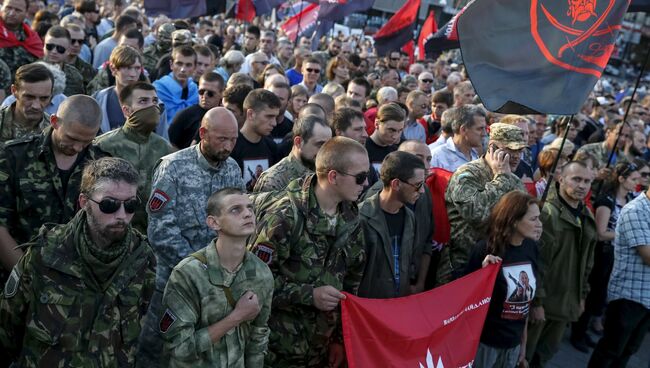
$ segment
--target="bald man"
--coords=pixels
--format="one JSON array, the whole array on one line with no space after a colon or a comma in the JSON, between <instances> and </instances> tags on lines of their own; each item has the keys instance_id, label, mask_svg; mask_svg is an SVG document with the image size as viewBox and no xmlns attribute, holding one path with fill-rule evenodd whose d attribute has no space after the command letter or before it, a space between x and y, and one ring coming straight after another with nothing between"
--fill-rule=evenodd
<instances>
[{"instance_id":1,"label":"bald man","mask_svg":"<svg viewBox=\"0 0 650 368\"><path fill-rule=\"evenodd\" d=\"M433 233L432 202L432 196L427 186L425 184L424 192L415 203L412 209L414 211L416 224L416 232L414 244L415 260L420 260L419 263L411 265L416 271L416 277L411 280L411 293L417 293L422 292L425 288L425 282L428 286L427 278L432 256L432 246L431 237ZM413 140L406 140L399 146L398 150L410 153L416 156L424 162L425 170L425 176L427 176L430 169L431 152L425 143ZM370 187L364 195L363 200L379 192L383 189L383 183L379 179L374 185Z\"/></svg>"},{"instance_id":2,"label":"bald man","mask_svg":"<svg viewBox=\"0 0 650 368\"><path fill-rule=\"evenodd\" d=\"M173 268L184 258L201 249L215 237L215 232L208 227L205 221L207 201L211 194L228 187L245 189L241 171L237 163L230 155L237 140L239 131L235 116L225 107L216 107L209 110L203 117L199 131L200 143L166 156L159 160L154 169L151 194L145 208L149 217L147 233L150 242L158 261L156 281L156 287L140 339L140 351L138 355L138 362L151 367L161 366L159 359L162 354L162 337L159 332L159 324L162 314L160 308L163 291Z\"/></svg>"},{"instance_id":3,"label":"bald man","mask_svg":"<svg viewBox=\"0 0 650 368\"><path fill-rule=\"evenodd\" d=\"M39 228L45 223L63 224L71 220L78 210L77 203L82 172L87 163L108 155L99 148L91 144L99 129L101 114L100 107L94 99L85 95L72 95L61 103L56 114L50 116L50 126L43 130L41 134L31 135L7 142L4 149L0 151L0 187L3 193L0 197L0 260L1 264L0 277L3 282L23 252L15 247L19 244L25 243L38 233Z\"/></svg>"}]
</instances>

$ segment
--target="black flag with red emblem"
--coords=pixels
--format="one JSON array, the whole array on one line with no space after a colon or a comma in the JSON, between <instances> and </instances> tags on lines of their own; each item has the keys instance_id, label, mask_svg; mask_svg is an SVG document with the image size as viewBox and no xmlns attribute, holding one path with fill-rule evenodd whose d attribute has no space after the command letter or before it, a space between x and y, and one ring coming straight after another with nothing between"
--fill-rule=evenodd
<instances>
[{"instance_id":1,"label":"black flag with red emblem","mask_svg":"<svg viewBox=\"0 0 650 368\"><path fill-rule=\"evenodd\" d=\"M486 0L476 0L466 8L462 16L458 18L458 34L462 55L469 77L484 105L491 111L522 114L535 112L568 115L577 113L601 75L614 48L615 38L629 3L627 0L502 0L497 3Z\"/></svg>"}]
</instances>

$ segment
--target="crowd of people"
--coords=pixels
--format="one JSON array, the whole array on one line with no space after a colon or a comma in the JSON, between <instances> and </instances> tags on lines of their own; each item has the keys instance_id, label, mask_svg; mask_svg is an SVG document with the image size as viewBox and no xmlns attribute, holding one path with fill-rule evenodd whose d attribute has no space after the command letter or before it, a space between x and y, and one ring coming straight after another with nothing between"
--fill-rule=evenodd
<instances>
[{"instance_id":1,"label":"crowd of people","mask_svg":"<svg viewBox=\"0 0 650 368\"><path fill-rule=\"evenodd\" d=\"M303 36L292 42L271 18L259 17L249 24L220 15L186 20L148 16L141 2L121 0L4 0L0 12L0 251L0 366L169 367L345 367L340 305L345 292L368 298L395 298L424 292L496 262L500 268L474 363L475 367L545 366L557 352L567 328L574 348L592 354L588 367L624 367L640 347L650 325L650 98L645 85L633 96L627 81L600 80L578 114L571 116L497 114L484 109L455 50L416 61L400 50L378 55L367 37L332 33L317 41ZM449 242L438 242L437 231L449 232Z\"/></svg>"}]
</instances>

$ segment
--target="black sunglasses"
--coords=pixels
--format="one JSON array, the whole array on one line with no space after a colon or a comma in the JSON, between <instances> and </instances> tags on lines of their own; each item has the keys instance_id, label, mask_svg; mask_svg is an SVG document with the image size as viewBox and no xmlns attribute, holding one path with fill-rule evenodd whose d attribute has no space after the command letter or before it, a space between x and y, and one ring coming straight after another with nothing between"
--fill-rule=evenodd
<instances>
[{"instance_id":1,"label":"black sunglasses","mask_svg":"<svg viewBox=\"0 0 650 368\"><path fill-rule=\"evenodd\" d=\"M306 71L310 73L320 73L321 71L322 70L318 69L307 68Z\"/></svg>"},{"instance_id":2,"label":"black sunglasses","mask_svg":"<svg viewBox=\"0 0 650 368\"><path fill-rule=\"evenodd\" d=\"M650 172L642 172L644 173L640 173L640 174L643 178L647 178L650 177Z\"/></svg>"},{"instance_id":3,"label":"black sunglasses","mask_svg":"<svg viewBox=\"0 0 650 368\"><path fill-rule=\"evenodd\" d=\"M210 99L211 98L215 96L215 92L210 90L204 89L199 89L198 91L199 95L203 96L203 95L207 93L207 95Z\"/></svg>"},{"instance_id":4,"label":"black sunglasses","mask_svg":"<svg viewBox=\"0 0 650 368\"><path fill-rule=\"evenodd\" d=\"M363 185L365 182L369 175L369 171L361 172L359 173L354 175L350 174L340 171L336 170L340 173L344 175L354 177L357 185Z\"/></svg>"},{"instance_id":5,"label":"black sunglasses","mask_svg":"<svg viewBox=\"0 0 650 368\"><path fill-rule=\"evenodd\" d=\"M399 180L403 183L404 183L412 187L417 191L420 191L424 184L424 181L416 184L409 183L408 181L400 179L397 180Z\"/></svg>"},{"instance_id":6,"label":"black sunglasses","mask_svg":"<svg viewBox=\"0 0 650 368\"><path fill-rule=\"evenodd\" d=\"M98 204L99 208L103 213L107 214L111 214L117 212L123 204L125 212L129 214L133 214L136 210L139 200L136 198L129 199L124 201L119 200L110 198L105 198L100 201L96 201L91 198L88 199L93 202Z\"/></svg>"},{"instance_id":7,"label":"black sunglasses","mask_svg":"<svg viewBox=\"0 0 650 368\"><path fill-rule=\"evenodd\" d=\"M58 45L49 43L45 45L47 50L50 51L51 51L56 48L57 52L61 54L65 53L66 49L66 48L60 45Z\"/></svg>"},{"instance_id":8,"label":"black sunglasses","mask_svg":"<svg viewBox=\"0 0 650 368\"><path fill-rule=\"evenodd\" d=\"M72 45L76 44L80 44L80 45L84 43L84 39L71 39L71 43Z\"/></svg>"},{"instance_id":9,"label":"black sunglasses","mask_svg":"<svg viewBox=\"0 0 650 368\"><path fill-rule=\"evenodd\" d=\"M422 81L420 82L427 83L431 83L434 81L431 79L423 79L419 81Z\"/></svg>"}]
</instances>

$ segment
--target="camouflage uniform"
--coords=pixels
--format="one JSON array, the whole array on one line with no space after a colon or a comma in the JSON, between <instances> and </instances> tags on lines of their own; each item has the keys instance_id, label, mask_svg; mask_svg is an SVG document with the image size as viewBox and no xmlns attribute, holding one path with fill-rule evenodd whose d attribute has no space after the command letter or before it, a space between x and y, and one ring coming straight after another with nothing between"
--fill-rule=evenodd
<instances>
[{"instance_id":1,"label":"camouflage uniform","mask_svg":"<svg viewBox=\"0 0 650 368\"><path fill-rule=\"evenodd\" d=\"M601 169L606 167L609 157L611 153L606 147L606 142L597 142L595 143L587 144L581 147L577 152L586 152L592 155L596 158L597 162L594 164L598 164L597 165L596 169ZM615 155L610 164L610 167L614 167L616 163L624 162L628 162L625 156L620 152Z\"/></svg>"},{"instance_id":2,"label":"camouflage uniform","mask_svg":"<svg viewBox=\"0 0 650 368\"><path fill-rule=\"evenodd\" d=\"M166 23L161 25L158 29L157 41L150 45L144 48L142 66L150 73L154 73L158 62L163 56L171 52L171 37L175 29L174 25L170 23Z\"/></svg>"},{"instance_id":3,"label":"camouflage uniform","mask_svg":"<svg viewBox=\"0 0 650 368\"><path fill-rule=\"evenodd\" d=\"M7 96L11 94L10 89L10 87L12 83L13 74L9 67L8 66L4 61L0 60L0 89L4 90Z\"/></svg>"},{"instance_id":4,"label":"camouflage uniform","mask_svg":"<svg viewBox=\"0 0 650 368\"><path fill-rule=\"evenodd\" d=\"M268 210L258 226L258 234L251 245L252 252L268 263L275 278L275 286L271 316L268 323L271 330L266 366L275 367L327 367L328 345L333 341L340 342L340 312L336 310L329 312L322 312L313 305L313 288L327 285L356 294L361 280L365 263L365 254L363 246L363 236L356 204L348 202L340 203L337 217L329 217L322 213L314 193L316 176L312 174L291 182L288 186L286 195Z\"/></svg>"},{"instance_id":5,"label":"camouflage uniform","mask_svg":"<svg viewBox=\"0 0 650 368\"><path fill-rule=\"evenodd\" d=\"M84 61L80 58L76 56L75 62L70 64L74 67L79 71L83 78L83 87L87 86L97 73L97 71L89 64Z\"/></svg>"},{"instance_id":6,"label":"camouflage uniform","mask_svg":"<svg viewBox=\"0 0 650 368\"><path fill-rule=\"evenodd\" d=\"M285 189L289 182L295 179L302 177L311 172L312 171L305 167L299 159L295 158L293 154L290 153L289 155L262 173L257 180L253 192L267 192Z\"/></svg>"},{"instance_id":7,"label":"camouflage uniform","mask_svg":"<svg viewBox=\"0 0 650 368\"><path fill-rule=\"evenodd\" d=\"M156 289L141 338L142 351L137 358L143 367L159 365L160 353L162 342L158 327L161 315L160 306L162 295L172 269L183 259L192 253L202 248L214 238L215 233L205 224L207 200L212 193L227 187L234 187L244 189L244 185L241 171L234 159L230 158L215 167L208 162L200 151L200 143L164 157L159 161L154 169L151 194L146 209L149 216L148 237L158 261L156 284Z\"/></svg>"},{"instance_id":8,"label":"camouflage uniform","mask_svg":"<svg viewBox=\"0 0 650 368\"><path fill-rule=\"evenodd\" d=\"M270 314L273 289L273 276L266 264L249 252L245 254L243 262L235 272L229 272L221 266L214 239L210 245L182 261L174 269L166 286L163 301L163 308L166 312L161 321L165 343L165 352L170 354L170 367L263 367L265 353L267 348L269 332L267 322ZM223 319L233 311L237 301L249 289L257 295L262 310L254 320L244 322L224 335L218 342L212 343L207 330L209 326Z\"/></svg>"},{"instance_id":9,"label":"camouflage uniform","mask_svg":"<svg viewBox=\"0 0 650 368\"><path fill-rule=\"evenodd\" d=\"M144 237L130 229L123 243L115 247L117 258L104 262L83 256L88 253L93 254L90 236L86 234L87 222L85 211L80 211L68 224L62 225L49 224L42 227L38 237L31 243L24 245L28 249L13 270L0 301L0 342L4 364L14 360L22 367L125 367L134 365L137 340L141 327L140 321L147 308L154 288L155 270L155 258ZM102 279L97 271L100 267L112 272L112 276Z\"/></svg>"},{"instance_id":10,"label":"camouflage uniform","mask_svg":"<svg viewBox=\"0 0 650 368\"><path fill-rule=\"evenodd\" d=\"M71 173L65 191L58 171L51 145L52 127L47 127L42 134L15 140L5 143L4 150L0 150L0 190L4 193L0 197L0 226L6 227L18 244L26 242L35 235L42 224L47 223L65 223L71 219L78 210L78 198L82 170L88 162L108 155L95 146L89 146L81 154Z\"/></svg>"},{"instance_id":11,"label":"camouflage uniform","mask_svg":"<svg viewBox=\"0 0 650 368\"><path fill-rule=\"evenodd\" d=\"M50 125L49 116L48 114L44 112L42 120L35 126L30 128L25 127L23 124L14 120L14 113L16 102L12 104L1 108L0 111L0 143L6 142L6 141L33 135L39 135L42 131Z\"/></svg>"},{"instance_id":12,"label":"camouflage uniform","mask_svg":"<svg viewBox=\"0 0 650 368\"><path fill-rule=\"evenodd\" d=\"M69 64L64 63L62 70L64 71L66 78L66 85L63 94L67 96L71 96L77 94L85 94L85 87L84 78L78 69Z\"/></svg>"},{"instance_id":13,"label":"camouflage uniform","mask_svg":"<svg viewBox=\"0 0 650 368\"><path fill-rule=\"evenodd\" d=\"M12 83L13 83L16 71L21 66L35 62L38 58L30 53L23 47L5 47L0 49L0 60L5 62L11 71ZM13 31L18 41L23 41L27 38L22 26L22 25Z\"/></svg>"},{"instance_id":14,"label":"camouflage uniform","mask_svg":"<svg viewBox=\"0 0 650 368\"><path fill-rule=\"evenodd\" d=\"M492 208L502 196L511 191L516 190L526 192L524 185L518 177L512 173L495 175L486 160L482 157L461 166L451 177L445 195L445 199L451 230L451 236L449 244L442 251L438 274L438 283L446 283L461 276L467 263L471 249L480 238L479 227L488 217ZM506 143L507 146L514 145L511 149L522 149L526 144L523 140L523 133L518 127L499 123L491 125L490 140Z\"/></svg>"},{"instance_id":15,"label":"camouflage uniform","mask_svg":"<svg viewBox=\"0 0 650 368\"><path fill-rule=\"evenodd\" d=\"M99 69L97 73L94 77L86 86L86 90L87 94L92 96L97 92L111 86L111 82L110 80L108 67Z\"/></svg>"},{"instance_id":16,"label":"camouflage uniform","mask_svg":"<svg viewBox=\"0 0 650 368\"><path fill-rule=\"evenodd\" d=\"M100 136L95 140L95 144L103 150L115 157L119 157L128 161L138 170L140 177L140 183L138 189L138 198L140 198L141 202L137 209L131 222L133 227L144 234L147 234L147 215L144 202L149 196L151 192L151 180L153 173L153 168L159 159L173 152L172 148L167 141L156 134L140 132L128 118L124 126L106 133Z\"/></svg>"}]
</instances>

